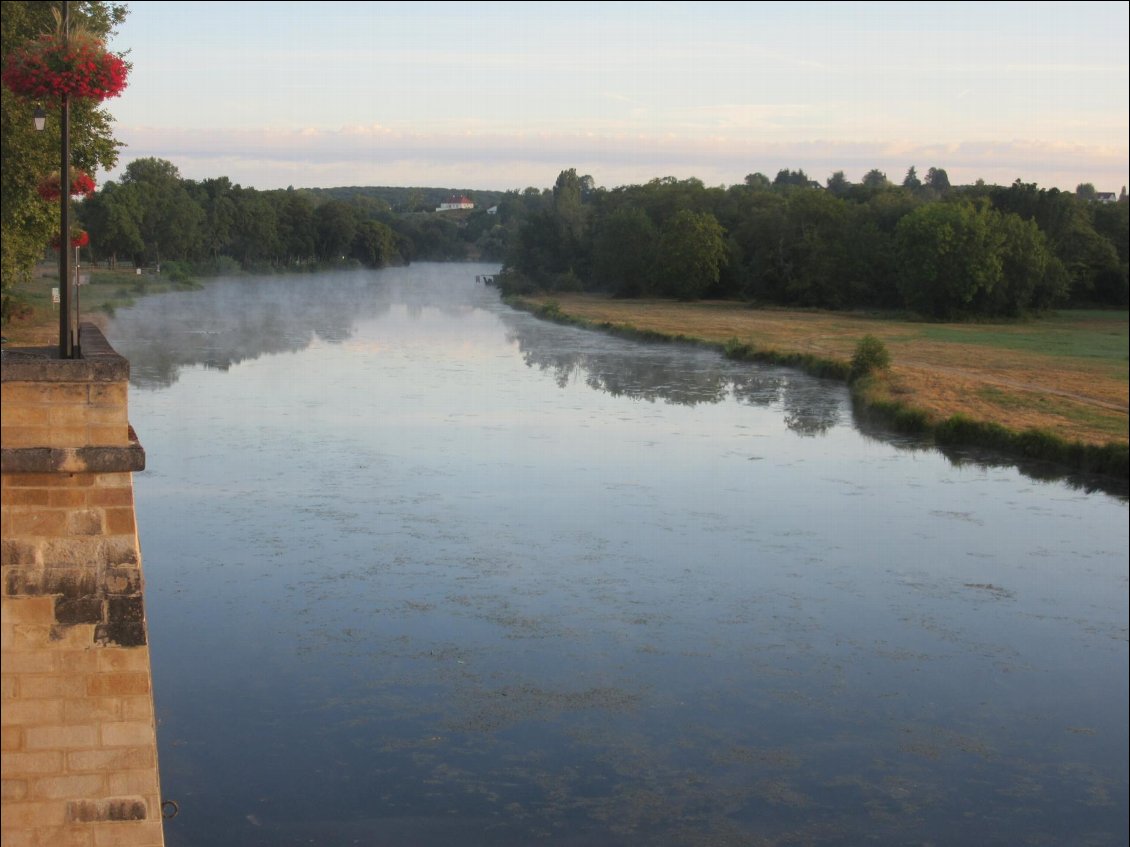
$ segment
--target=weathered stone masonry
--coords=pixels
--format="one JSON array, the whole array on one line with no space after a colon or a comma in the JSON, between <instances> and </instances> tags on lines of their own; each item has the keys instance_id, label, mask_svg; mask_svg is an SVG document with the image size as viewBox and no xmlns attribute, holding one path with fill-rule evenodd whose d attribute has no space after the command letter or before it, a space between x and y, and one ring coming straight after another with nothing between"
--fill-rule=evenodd
<instances>
[{"instance_id":1,"label":"weathered stone masonry","mask_svg":"<svg viewBox=\"0 0 1130 847\"><path fill-rule=\"evenodd\" d=\"M4 847L51 844L66 847L160 847L163 840L152 687L143 598L143 583L133 499L132 472L144 469L144 453L128 423L128 362L116 354L94 326L82 325L82 360L60 360L52 348L3 351L0 424L2 495L2 644L2 811L0 839Z\"/></svg>"}]
</instances>

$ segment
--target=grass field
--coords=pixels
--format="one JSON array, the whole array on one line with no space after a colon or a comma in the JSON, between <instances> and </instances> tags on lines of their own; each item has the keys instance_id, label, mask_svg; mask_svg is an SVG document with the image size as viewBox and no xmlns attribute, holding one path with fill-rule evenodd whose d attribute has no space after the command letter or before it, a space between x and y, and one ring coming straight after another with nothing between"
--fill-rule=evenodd
<instances>
[{"instance_id":1,"label":"grass field","mask_svg":"<svg viewBox=\"0 0 1130 847\"><path fill-rule=\"evenodd\" d=\"M660 300L618 300L590 295L557 294L528 300L538 306L555 300L563 314L596 324L609 324L672 336L684 336L721 344L734 340L761 350L848 361L860 337L869 334L882 340L893 357L889 376L874 387L875 399L895 401L923 412L932 423L960 415L974 421L998 424L1016 433L1037 428L1064 440L1093 445L1128 444L1130 314L1125 311L1064 311L1032 321L998 324L940 324L882 318L862 314L750 308L734 302L679 303Z\"/></svg>"}]
</instances>

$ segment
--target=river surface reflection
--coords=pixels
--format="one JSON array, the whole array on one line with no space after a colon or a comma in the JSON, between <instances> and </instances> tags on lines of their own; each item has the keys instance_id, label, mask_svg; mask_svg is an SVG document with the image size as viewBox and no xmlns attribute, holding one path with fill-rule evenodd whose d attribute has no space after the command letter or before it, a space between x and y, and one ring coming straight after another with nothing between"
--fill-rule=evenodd
<instances>
[{"instance_id":1,"label":"river surface reflection","mask_svg":"<svg viewBox=\"0 0 1130 847\"><path fill-rule=\"evenodd\" d=\"M1127 842L1127 504L1118 498L1031 479L1010 468L956 463L908 441L860 433L844 386L781 369L732 363L711 352L677 345L644 345L543 322L499 304L497 292L474 282L488 265L424 265L372 273L217 280L201 291L155 296L119 313L106 334L132 365L131 419L147 451L148 469L135 477L156 691L163 793L182 808L165 829L169 845L595 845L1118 844Z\"/></svg>"}]
</instances>

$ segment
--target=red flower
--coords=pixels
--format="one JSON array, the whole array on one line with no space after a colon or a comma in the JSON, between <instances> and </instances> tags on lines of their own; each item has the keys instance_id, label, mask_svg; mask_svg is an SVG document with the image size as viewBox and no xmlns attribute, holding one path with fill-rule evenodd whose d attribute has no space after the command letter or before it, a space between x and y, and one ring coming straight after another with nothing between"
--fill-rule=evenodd
<instances>
[{"instance_id":1,"label":"red flower","mask_svg":"<svg viewBox=\"0 0 1130 847\"><path fill-rule=\"evenodd\" d=\"M73 229L71 233L71 243L73 247L83 247L88 245L90 241L89 233L84 230ZM57 234L52 241L52 246L57 250L59 246L59 238Z\"/></svg>"},{"instance_id":2,"label":"red flower","mask_svg":"<svg viewBox=\"0 0 1130 847\"><path fill-rule=\"evenodd\" d=\"M4 85L17 95L29 99L45 99L67 95L100 101L120 95L125 88L129 69L124 61L114 54L106 51L102 41L87 34L74 33L66 43L58 34L45 35L10 52L0 75Z\"/></svg>"},{"instance_id":3,"label":"red flower","mask_svg":"<svg viewBox=\"0 0 1130 847\"><path fill-rule=\"evenodd\" d=\"M92 177L84 171L77 169L71 169L70 195L89 197L93 195L95 190L95 183ZM40 181L37 187L37 191L42 198L47 201L54 201L59 199L61 190L59 172L56 171Z\"/></svg>"}]
</instances>

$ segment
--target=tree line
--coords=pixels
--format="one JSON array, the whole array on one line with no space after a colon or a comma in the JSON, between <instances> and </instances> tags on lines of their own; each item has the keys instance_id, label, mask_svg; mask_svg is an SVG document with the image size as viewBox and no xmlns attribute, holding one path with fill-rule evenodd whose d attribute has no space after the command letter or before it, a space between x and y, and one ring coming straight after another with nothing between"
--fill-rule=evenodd
<instances>
[{"instance_id":1,"label":"tree line","mask_svg":"<svg viewBox=\"0 0 1130 847\"><path fill-rule=\"evenodd\" d=\"M113 266L122 261L139 266L159 266L162 261L187 263L197 272L295 269L360 264L369 268L408 263L416 259L459 260L471 258L502 259L505 241L496 218L480 208L468 214L394 210L384 196L397 196L397 190L365 188L258 190L232 183L226 176L198 181L183 179L173 163L156 157L131 161L118 181L107 181L92 197L76 204L80 221L90 234L89 258ZM444 189L401 189L409 209L434 208L430 200ZM483 192L493 198L502 192Z\"/></svg>"},{"instance_id":2,"label":"tree line","mask_svg":"<svg viewBox=\"0 0 1130 847\"><path fill-rule=\"evenodd\" d=\"M508 249L499 283L506 291L555 290L598 291L622 297L730 298L799 307L901 309L940 319L974 316L1014 316L1063 304L1127 305L1130 226L1125 188L1118 203L1095 202L1093 186L1080 186L1075 193L1039 188L1034 184L952 186L944 169L930 168L923 181L911 166L901 184L894 184L876 169L854 184L837 171L822 186L801 171L781 170L773 181L758 173L731 187L706 187L700 180L665 178L606 191L572 169L561 172L551 192L511 198L525 202L523 219Z\"/></svg>"}]
</instances>

